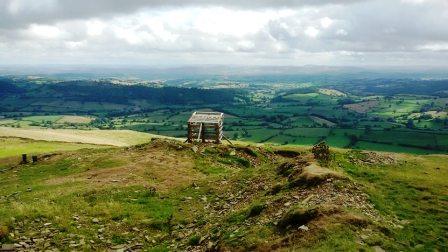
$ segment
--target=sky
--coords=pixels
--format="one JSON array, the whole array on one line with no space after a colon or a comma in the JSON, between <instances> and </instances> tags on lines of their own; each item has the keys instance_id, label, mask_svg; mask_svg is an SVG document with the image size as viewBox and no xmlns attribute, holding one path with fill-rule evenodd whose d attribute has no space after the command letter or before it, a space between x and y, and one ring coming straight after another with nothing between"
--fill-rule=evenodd
<instances>
[{"instance_id":1,"label":"sky","mask_svg":"<svg viewBox=\"0 0 448 252\"><path fill-rule=\"evenodd\" d=\"M223 65L274 65L385 66L405 66L448 67L448 0L262 0L256 1L232 0L77 0L0 0L0 65L33 65L46 64L171 66L212 64Z\"/></svg>"}]
</instances>

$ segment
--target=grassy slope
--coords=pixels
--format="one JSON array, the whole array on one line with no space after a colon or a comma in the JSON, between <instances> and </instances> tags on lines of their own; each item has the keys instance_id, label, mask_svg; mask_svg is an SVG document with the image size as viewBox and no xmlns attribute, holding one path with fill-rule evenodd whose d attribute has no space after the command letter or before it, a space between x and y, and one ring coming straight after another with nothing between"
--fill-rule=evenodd
<instances>
[{"instance_id":1,"label":"grassy slope","mask_svg":"<svg viewBox=\"0 0 448 252\"><path fill-rule=\"evenodd\" d=\"M329 167L349 175L355 183L348 181L327 182L316 187L290 188L287 179L275 173L279 164L290 159L274 154L269 147L254 148L249 152L222 146L218 148L209 147L195 154L188 145L157 141L149 145L132 147L74 151L51 157L35 165L24 165L9 169L10 165L2 165L4 170L0 175L0 226L7 226L9 235L3 235L3 242L23 241L22 236L43 239L36 242L37 249L48 246L82 248L105 248L123 244L157 250L191 249L210 246L223 248L266 249L279 249L283 247L323 250L355 250L377 246L392 250L429 250L433 248L447 250L447 199L448 157L441 155L419 156L400 154L370 157L360 152L337 152ZM293 209L314 208L319 208L323 215L306 224L310 230L306 232L296 228L280 231L278 223ZM369 194L366 202L362 190ZM329 207L337 207L337 211L325 209ZM377 210L368 208L372 202ZM309 158L306 152L301 156Z\"/></svg>"},{"instance_id":2,"label":"grassy slope","mask_svg":"<svg viewBox=\"0 0 448 252\"><path fill-rule=\"evenodd\" d=\"M395 244L389 244L394 249L415 247L426 250L439 249L446 250L448 242L447 238L448 226L446 222L448 215L448 186L447 182L448 176L448 155L430 155L426 156L406 155L400 155L396 164L390 165L363 165L338 155L337 160L348 174L364 185L374 204L383 214L387 214L399 220L399 228L392 231L389 235L397 239ZM359 152L353 152L351 156L360 157L364 155Z\"/></svg>"},{"instance_id":3,"label":"grassy slope","mask_svg":"<svg viewBox=\"0 0 448 252\"><path fill-rule=\"evenodd\" d=\"M83 130L61 129L28 128L20 128L0 127L0 137L11 137L28 138L37 140L54 141L68 142L83 143L104 145L125 146L140 144L148 141L156 135L128 130Z\"/></svg>"},{"instance_id":4,"label":"grassy slope","mask_svg":"<svg viewBox=\"0 0 448 252\"><path fill-rule=\"evenodd\" d=\"M46 153L58 151L62 151L75 150L85 148L100 148L105 146L96 145L76 143L56 142L41 141L26 139L14 138L10 138L0 137L0 158L11 157L19 157L23 154L29 154L27 155Z\"/></svg>"}]
</instances>

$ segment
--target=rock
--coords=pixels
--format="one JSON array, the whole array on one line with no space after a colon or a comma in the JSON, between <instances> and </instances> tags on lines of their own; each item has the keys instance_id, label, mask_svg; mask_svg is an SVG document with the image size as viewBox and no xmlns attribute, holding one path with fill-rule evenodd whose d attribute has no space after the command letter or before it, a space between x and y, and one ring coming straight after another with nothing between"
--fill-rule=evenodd
<instances>
[{"instance_id":1,"label":"rock","mask_svg":"<svg viewBox=\"0 0 448 252\"><path fill-rule=\"evenodd\" d=\"M43 238L33 238L33 242L36 243L41 243L45 241Z\"/></svg>"},{"instance_id":2,"label":"rock","mask_svg":"<svg viewBox=\"0 0 448 252\"><path fill-rule=\"evenodd\" d=\"M417 250L423 249L424 247L424 245L422 244L417 244L414 248Z\"/></svg>"},{"instance_id":3,"label":"rock","mask_svg":"<svg viewBox=\"0 0 448 252\"><path fill-rule=\"evenodd\" d=\"M15 247L14 244L3 244L1 248L0 247L0 251L15 251Z\"/></svg>"},{"instance_id":4,"label":"rock","mask_svg":"<svg viewBox=\"0 0 448 252\"><path fill-rule=\"evenodd\" d=\"M366 240L369 238L368 236L363 234L364 235L360 235L360 238L365 241Z\"/></svg>"},{"instance_id":5,"label":"rock","mask_svg":"<svg viewBox=\"0 0 448 252\"><path fill-rule=\"evenodd\" d=\"M93 218L92 221L94 223L99 223L99 219L97 218Z\"/></svg>"},{"instance_id":6,"label":"rock","mask_svg":"<svg viewBox=\"0 0 448 252\"><path fill-rule=\"evenodd\" d=\"M125 251L127 247L126 246L125 244L119 244L121 245L116 245L111 247L112 250L117 252L120 251Z\"/></svg>"},{"instance_id":7,"label":"rock","mask_svg":"<svg viewBox=\"0 0 448 252\"><path fill-rule=\"evenodd\" d=\"M299 229L304 231L308 231L309 229L306 225L302 225L298 227L300 228Z\"/></svg>"},{"instance_id":8,"label":"rock","mask_svg":"<svg viewBox=\"0 0 448 252\"><path fill-rule=\"evenodd\" d=\"M385 250L379 246L375 246L371 248L374 250L372 251L377 252L385 252Z\"/></svg>"},{"instance_id":9,"label":"rock","mask_svg":"<svg viewBox=\"0 0 448 252\"><path fill-rule=\"evenodd\" d=\"M143 244L142 243L137 243L130 248L133 250L141 249L143 246Z\"/></svg>"}]
</instances>

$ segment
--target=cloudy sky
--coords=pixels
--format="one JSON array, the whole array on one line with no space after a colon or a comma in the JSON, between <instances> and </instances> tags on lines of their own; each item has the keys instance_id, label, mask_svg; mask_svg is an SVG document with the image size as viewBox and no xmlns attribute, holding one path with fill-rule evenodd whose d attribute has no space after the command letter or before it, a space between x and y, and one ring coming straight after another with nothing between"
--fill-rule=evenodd
<instances>
[{"instance_id":1,"label":"cloudy sky","mask_svg":"<svg viewBox=\"0 0 448 252\"><path fill-rule=\"evenodd\" d=\"M172 66L193 64L300 65L323 65L378 66L382 65L401 66L448 66L448 0L260 0L256 1L232 0L80 0L0 0L0 65L17 64L79 64Z\"/></svg>"}]
</instances>

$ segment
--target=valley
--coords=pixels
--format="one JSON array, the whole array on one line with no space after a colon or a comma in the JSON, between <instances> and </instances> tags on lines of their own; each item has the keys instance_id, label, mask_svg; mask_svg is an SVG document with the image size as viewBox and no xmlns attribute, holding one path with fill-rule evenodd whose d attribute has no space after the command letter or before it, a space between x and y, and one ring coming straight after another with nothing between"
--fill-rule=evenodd
<instances>
[{"instance_id":1,"label":"valley","mask_svg":"<svg viewBox=\"0 0 448 252\"><path fill-rule=\"evenodd\" d=\"M125 85L106 80L71 81L38 79L39 83L22 77L4 78L3 97L1 101L0 126L17 128L90 129L129 130L180 138L186 138L186 121L193 111L219 111L225 113L224 131L228 138L247 142L308 146L325 140L331 147L426 154L448 152L448 101L443 92L447 85L446 81L378 79L348 80L337 78L322 84L320 79L313 82L302 82L305 77L296 77L297 81L285 80L280 76L276 82L268 79L263 82L240 77L223 86L223 81L219 79L205 82L194 79L165 81L155 87L146 83ZM70 89L63 87L73 85ZM174 91L175 97L169 94Z\"/></svg>"}]
</instances>

